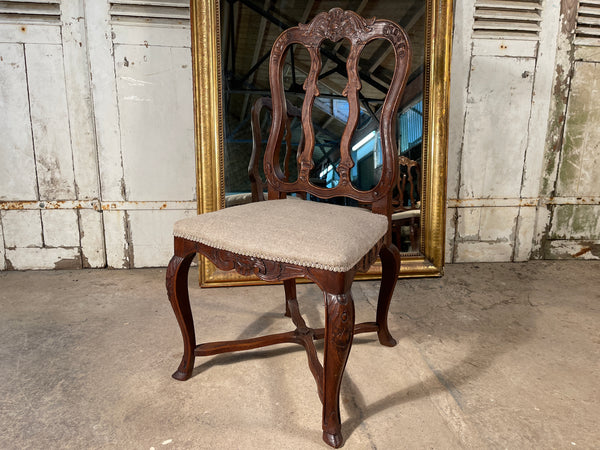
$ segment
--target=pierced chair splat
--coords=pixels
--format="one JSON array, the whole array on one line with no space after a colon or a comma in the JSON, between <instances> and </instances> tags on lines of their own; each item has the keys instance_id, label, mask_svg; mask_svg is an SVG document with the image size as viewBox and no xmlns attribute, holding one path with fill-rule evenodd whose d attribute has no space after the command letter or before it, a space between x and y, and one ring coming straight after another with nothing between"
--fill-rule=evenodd
<instances>
[{"instance_id":1,"label":"pierced chair splat","mask_svg":"<svg viewBox=\"0 0 600 450\"><path fill-rule=\"evenodd\" d=\"M253 146L250 161L248 167L248 174L251 185L251 193L253 202L264 200L267 186L260 173L259 162L263 154L262 137L260 119L261 113L263 109L272 114L272 99L269 97L261 97L254 102L251 112L251 121ZM289 176L290 159L293 153L292 144L292 122L296 119L301 119L301 110L293 105L288 101L286 101L287 119L285 126L285 135L286 151L284 157L284 174L287 180ZM302 137L297 150L297 154L301 153L302 147Z\"/></svg>"},{"instance_id":2,"label":"pierced chair splat","mask_svg":"<svg viewBox=\"0 0 600 450\"><path fill-rule=\"evenodd\" d=\"M263 149L261 127L261 112L265 110L271 113L272 109L272 101L270 97L260 97L254 102L251 112L252 150L247 170L251 188L251 192L247 193L243 193L227 194L225 198L225 206L228 207L259 201L267 200L267 185L260 173L260 165L259 163L263 156ZM287 104L287 113L288 117L285 134L286 151L284 157L284 172L287 178L289 175L290 159L293 153L292 144L292 122L296 119L301 119L301 111L288 101ZM300 151L302 147L302 142L301 140L296 153Z\"/></svg>"},{"instance_id":3,"label":"pierced chair splat","mask_svg":"<svg viewBox=\"0 0 600 450\"><path fill-rule=\"evenodd\" d=\"M389 332L387 322L388 309L400 268L400 255L391 238L392 192L398 169L395 129L395 117L406 81L411 53L407 35L399 25L387 20L365 19L353 12L335 8L319 14L310 23L285 30L275 42L270 57L269 76L272 98L272 122L264 157L264 169L268 187L268 199L179 220L174 227L174 255L168 266L166 280L168 295L182 333L184 348L182 360L173 378L186 381L192 374L195 357L253 349L275 344L294 343L302 345L307 350L309 366L317 384L317 390L323 406L322 417L323 438L326 443L336 448L343 444L339 399L341 381L354 334L376 331L380 344L393 347L396 343ZM266 281L283 281L287 300L286 310L296 327L294 331L242 340L197 344L187 285L189 267L196 253L201 253L222 270L234 270L245 275L254 274ZM320 45L326 40L336 42L346 38L351 45L346 64L348 79L344 92L349 104L349 116L340 144L339 181L334 187L326 188L312 183L309 175L312 169L315 139L311 118L313 103L318 94L317 81L321 68ZM382 175L375 187L366 191L359 190L351 184L350 172L354 164L351 153L351 141L359 118L360 86L358 63L362 49L375 38L390 41L396 62L391 83L381 110L379 126L382 148ZM291 182L279 165L279 154L288 122L288 116L283 84L283 72L287 51L291 45L304 45L311 58L311 67L304 84L305 96L301 110L303 137L298 159L298 178ZM375 321L355 324L354 309L351 287L355 274L369 269L379 255L382 262L382 276ZM309 329L298 311L295 279L301 277L310 279L324 292L325 318L324 328ZM286 198L291 193L304 194L323 199L345 196L371 208L367 209ZM314 344L315 339L324 339L324 357L321 365ZM319 226L319 233L314 233L315 226Z\"/></svg>"}]
</instances>

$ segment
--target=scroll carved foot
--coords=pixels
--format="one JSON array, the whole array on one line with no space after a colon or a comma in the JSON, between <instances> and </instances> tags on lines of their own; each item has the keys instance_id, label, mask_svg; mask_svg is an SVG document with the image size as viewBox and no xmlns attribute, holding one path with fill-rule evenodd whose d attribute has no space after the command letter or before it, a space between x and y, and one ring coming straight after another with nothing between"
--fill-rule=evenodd
<instances>
[{"instance_id":1,"label":"scroll carved foot","mask_svg":"<svg viewBox=\"0 0 600 450\"><path fill-rule=\"evenodd\" d=\"M180 327L184 345L184 353L180 364L177 371L171 376L180 381L184 381L190 378L193 370L195 358L194 352L196 344L193 318L189 300L188 287L188 274L189 268L195 254L193 253L184 257L178 256L173 256L167 269L166 280L167 291L170 302Z\"/></svg>"},{"instance_id":2,"label":"scroll carved foot","mask_svg":"<svg viewBox=\"0 0 600 450\"><path fill-rule=\"evenodd\" d=\"M388 246L383 246L380 251L380 258L382 262L382 276L377 308L376 318L376 322L378 326L378 336L379 340L382 345L392 347L396 345L397 343L390 333L388 327L388 310L397 280L400 268L400 254L398 249L393 243Z\"/></svg>"},{"instance_id":3,"label":"scroll carved foot","mask_svg":"<svg viewBox=\"0 0 600 450\"><path fill-rule=\"evenodd\" d=\"M341 447L343 440L341 432L341 424L339 402L340 388L343 374L353 339L354 323L354 305L350 290L343 295L333 295L325 292L326 308L326 318L324 360L324 391L323 414L323 438L325 442L335 448Z\"/></svg>"}]
</instances>

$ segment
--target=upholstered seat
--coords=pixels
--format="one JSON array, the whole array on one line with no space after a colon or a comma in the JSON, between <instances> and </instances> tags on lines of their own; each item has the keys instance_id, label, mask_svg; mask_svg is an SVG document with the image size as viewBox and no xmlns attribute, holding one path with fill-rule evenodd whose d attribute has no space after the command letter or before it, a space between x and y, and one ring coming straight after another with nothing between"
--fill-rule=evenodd
<instances>
[{"instance_id":1,"label":"upholstered seat","mask_svg":"<svg viewBox=\"0 0 600 450\"><path fill-rule=\"evenodd\" d=\"M295 199L286 199L257 202L217 211L178 221L174 227L174 236L186 239L238 254L338 272L344 272L354 267L369 250L384 236L388 228L387 218L364 209Z\"/></svg>"},{"instance_id":2,"label":"upholstered seat","mask_svg":"<svg viewBox=\"0 0 600 450\"><path fill-rule=\"evenodd\" d=\"M398 220L421 217L420 216L421 212L419 209L415 209L411 210L408 210L395 213L391 216L393 221Z\"/></svg>"},{"instance_id":3,"label":"upholstered seat","mask_svg":"<svg viewBox=\"0 0 600 450\"><path fill-rule=\"evenodd\" d=\"M225 206L228 207L251 203L254 199L252 198L253 194L249 192L248 193L231 194L225 195ZM259 200L267 200L267 194L265 191L263 194L263 198L259 198Z\"/></svg>"}]
</instances>

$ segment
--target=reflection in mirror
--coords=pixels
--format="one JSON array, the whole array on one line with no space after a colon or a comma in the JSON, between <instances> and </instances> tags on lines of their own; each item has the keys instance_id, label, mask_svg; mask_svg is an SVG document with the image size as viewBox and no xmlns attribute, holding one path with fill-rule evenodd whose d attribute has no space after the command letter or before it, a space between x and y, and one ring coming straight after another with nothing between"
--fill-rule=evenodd
<instances>
[{"instance_id":1,"label":"reflection in mirror","mask_svg":"<svg viewBox=\"0 0 600 450\"><path fill-rule=\"evenodd\" d=\"M353 10L363 16L391 19L402 25L409 34L413 50L409 79L397 117L397 143L400 165L394 205L393 234L395 242L402 252L417 253L421 250L421 178L423 127L423 101L426 4L423 0L351 0L343 4L322 0L222 0L220 4L221 27L223 116L224 120L224 173L226 206L252 201L252 177L262 177L262 158L270 127L269 91L268 62L273 42L283 29L309 21L320 12L339 6ZM347 80L345 62L349 52L348 42L325 42L321 53L322 67L319 82L320 95L315 101L312 117L316 138L311 180L314 185L334 187L339 179L336 169L340 159L339 145L350 108L343 92ZM351 173L352 182L358 189L369 190L377 184L381 175L381 145L378 133L380 107L391 81L395 60L391 45L387 41L379 40L368 44L362 52L359 64L362 82L360 119L351 144L354 166ZM301 108L304 95L303 84L310 67L310 58L305 48L296 45L288 52L284 72L284 83L288 104ZM297 178L296 156L303 135L301 120L293 114L289 114L289 127L280 155L281 168L291 182ZM358 207L355 201L346 199L330 199L335 202ZM254 182L254 189L265 190L264 184ZM259 113L252 115L252 108L261 105Z\"/></svg>"}]
</instances>

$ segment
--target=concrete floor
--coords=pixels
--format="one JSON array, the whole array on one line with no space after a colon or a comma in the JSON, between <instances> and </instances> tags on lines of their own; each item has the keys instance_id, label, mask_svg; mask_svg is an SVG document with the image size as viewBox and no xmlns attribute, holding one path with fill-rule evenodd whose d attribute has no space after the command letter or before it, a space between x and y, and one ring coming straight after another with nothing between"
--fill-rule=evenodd
<instances>
[{"instance_id":1,"label":"concrete floor","mask_svg":"<svg viewBox=\"0 0 600 450\"><path fill-rule=\"evenodd\" d=\"M222 355L197 360L194 378L180 383L170 377L181 359L181 337L164 290L164 269L120 271L2 272L0 278L0 448L247 449L322 449L320 405L302 347L281 346L239 354ZM567 261L518 264L468 264L447 266L445 278L399 281L391 308L390 329L400 343L394 348L381 347L371 334L356 337L342 386L343 426L347 449L560 448L600 448L600 263ZM277 286L199 290L193 279L190 283L198 340L227 339L288 330L288 319L283 318L283 287ZM353 285L358 320L373 320L378 286L376 282L360 282ZM299 286L300 303L309 324L323 320L322 296L314 285Z\"/></svg>"}]
</instances>

